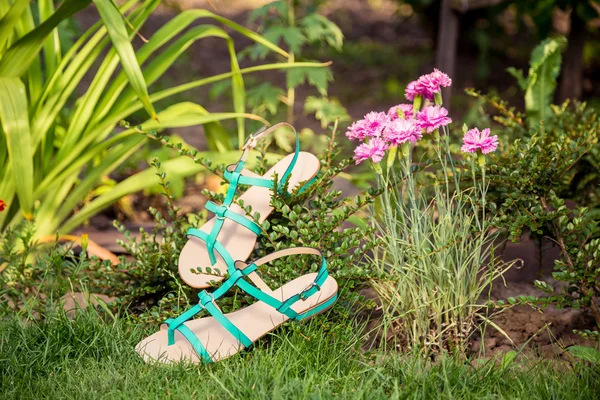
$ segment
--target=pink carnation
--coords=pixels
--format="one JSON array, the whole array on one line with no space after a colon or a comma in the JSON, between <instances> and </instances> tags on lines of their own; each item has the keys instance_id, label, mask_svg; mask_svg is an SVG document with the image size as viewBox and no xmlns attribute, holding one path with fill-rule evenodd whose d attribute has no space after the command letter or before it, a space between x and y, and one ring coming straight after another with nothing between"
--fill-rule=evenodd
<instances>
[{"instance_id":1,"label":"pink carnation","mask_svg":"<svg viewBox=\"0 0 600 400\"><path fill-rule=\"evenodd\" d=\"M388 143L396 146L409 141L414 143L422 138L421 130L414 119L399 119L389 122L383 136Z\"/></svg>"},{"instance_id":2,"label":"pink carnation","mask_svg":"<svg viewBox=\"0 0 600 400\"><path fill-rule=\"evenodd\" d=\"M413 101L417 94L433 102L436 93L440 93L442 87L447 87L452 85L452 81L448 75L435 68L432 73L426 75L422 75L419 79L410 83L406 88L405 95L408 100Z\"/></svg>"},{"instance_id":3,"label":"pink carnation","mask_svg":"<svg viewBox=\"0 0 600 400\"><path fill-rule=\"evenodd\" d=\"M398 109L402 110L404 114L406 119L409 119L414 118L413 106L410 104L399 104L390 108L387 114L389 119L391 120L395 120L399 118L398 115Z\"/></svg>"},{"instance_id":4,"label":"pink carnation","mask_svg":"<svg viewBox=\"0 0 600 400\"><path fill-rule=\"evenodd\" d=\"M360 145L355 149L354 154L354 159L356 162L356 164L360 164L363 160L371 159L375 163L379 163L383 158L388 147L386 143L382 139L378 138L374 138L367 143L364 143Z\"/></svg>"},{"instance_id":5,"label":"pink carnation","mask_svg":"<svg viewBox=\"0 0 600 400\"><path fill-rule=\"evenodd\" d=\"M484 129L480 132L478 128L473 128L465 133L463 140L463 145L460 149L464 152L475 153L479 148L483 154L487 154L496 150L498 145L498 136L496 135L490 136L490 129L488 128Z\"/></svg>"},{"instance_id":6,"label":"pink carnation","mask_svg":"<svg viewBox=\"0 0 600 400\"><path fill-rule=\"evenodd\" d=\"M425 130L430 133L439 128L447 125L453 121L448 117L448 110L443 107L436 105L434 106L430 106L423 108L423 110L418 113L416 118L418 124L420 128Z\"/></svg>"},{"instance_id":7,"label":"pink carnation","mask_svg":"<svg viewBox=\"0 0 600 400\"><path fill-rule=\"evenodd\" d=\"M363 119L356 122L351 125L346 133L346 135L349 139L362 141L369 137L380 137L389 119L385 113L381 112L369 112Z\"/></svg>"},{"instance_id":8,"label":"pink carnation","mask_svg":"<svg viewBox=\"0 0 600 400\"><path fill-rule=\"evenodd\" d=\"M452 85L452 81L448 75L444 73L437 69L433 69L435 70L430 74L421 76L419 79L423 86L430 88L430 90L436 93L440 92L440 87L448 87Z\"/></svg>"},{"instance_id":9,"label":"pink carnation","mask_svg":"<svg viewBox=\"0 0 600 400\"><path fill-rule=\"evenodd\" d=\"M410 101L414 101L414 99L416 96L421 94L421 90L418 87L418 81L411 81L407 86L405 90L405 95L406 99Z\"/></svg>"}]
</instances>

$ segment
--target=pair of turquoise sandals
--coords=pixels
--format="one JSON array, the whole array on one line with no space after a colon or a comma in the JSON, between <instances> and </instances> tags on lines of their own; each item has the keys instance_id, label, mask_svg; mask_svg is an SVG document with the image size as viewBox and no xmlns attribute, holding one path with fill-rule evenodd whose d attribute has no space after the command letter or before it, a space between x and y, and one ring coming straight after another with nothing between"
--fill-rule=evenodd
<instances>
[{"instance_id":1,"label":"pair of turquoise sandals","mask_svg":"<svg viewBox=\"0 0 600 400\"><path fill-rule=\"evenodd\" d=\"M180 362L209 363L222 360L237 353L287 321L307 319L330 308L337 299L338 284L328 273L326 259L320 250L308 247L297 247L278 251L250 263L246 262L255 247L257 238L262 232L260 225L253 221L237 203L241 201L259 214L258 223L264 221L272 211L270 201L274 186L274 174L278 177L278 189L287 181L289 191L302 190L315 180L320 168L319 160L312 154L300 151L298 134L290 124L280 123L269 128L265 127L250 136L244 147L240 160L226 169L224 176L229 183L223 204L217 205L208 201L206 208L216 215L200 228L192 228L187 231L189 241L182 250L179 262L179 274L188 285L197 288L206 288L215 282L221 282L219 287L211 292L204 290L199 293L199 302L176 318L165 321L157 332L138 343L135 349L145 361L167 363ZM291 127L296 134L296 150L277 163L263 177L244 168L247 157L259 140L284 126ZM275 289L270 288L259 276L258 267L284 257L291 257L299 255L311 255L320 258L320 267L316 273L305 274ZM224 314L216 302L235 286L258 301L242 309ZM250 186L243 194L237 196L239 185ZM200 318L193 318L205 310L210 315ZM202 273L210 265L210 274ZM226 277L221 275L221 271L226 271Z\"/></svg>"}]
</instances>

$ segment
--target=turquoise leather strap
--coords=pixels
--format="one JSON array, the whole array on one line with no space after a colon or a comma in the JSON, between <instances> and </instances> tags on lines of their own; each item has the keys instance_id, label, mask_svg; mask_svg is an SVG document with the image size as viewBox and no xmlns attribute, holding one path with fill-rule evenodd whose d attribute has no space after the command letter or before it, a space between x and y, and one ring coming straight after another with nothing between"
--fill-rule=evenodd
<instances>
[{"instance_id":1,"label":"turquoise leather strap","mask_svg":"<svg viewBox=\"0 0 600 400\"><path fill-rule=\"evenodd\" d=\"M313 282L306 287L300 292L283 301L281 301L262 291L244 280L239 280L236 285L250 295L274 308L278 311L286 315L291 319L296 319L299 315L290 307L299 300L305 300L319 291L326 280L328 276L327 264L324 256L320 250L308 247L298 247L278 251L253 262L248 267L256 268L259 266L283 257L305 254L311 254L321 256L321 265Z\"/></svg>"},{"instance_id":2,"label":"turquoise leather strap","mask_svg":"<svg viewBox=\"0 0 600 400\"><path fill-rule=\"evenodd\" d=\"M189 228L186 234L189 236L193 236L198 238L206 242L210 250L209 255L213 266L216 262L216 258L213 251L215 251L222 257L228 267L228 268L234 264L234 260L226 249L217 241L211 242L212 246L209 247L209 234L195 228Z\"/></svg>"},{"instance_id":3,"label":"turquoise leather strap","mask_svg":"<svg viewBox=\"0 0 600 400\"><path fill-rule=\"evenodd\" d=\"M230 210L229 206L224 204L220 206L210 201L208 201L205 206L206 209L214 213L218 221L219 220L223 220L227 218L243 226L253 232L257 236L261 234L261 229L259 225L243 216Z\"/></svg>"},{"instance_id":4,"label":"turquoise leather strap","mask_svg":"<svg viewBox=\"0 0 600 400\"><path fill-rule=\"evenodd\" d=\"M244 168L242 168L240 172L235 172L235 171L241 161L237 164L230 165L225 169L224 174L224 178L229 182L236 182L239 184L253 186L258 186L267 188L271 189L273 186L273 180L263 178L256 174Z\"/></svg>"}]
</instances>

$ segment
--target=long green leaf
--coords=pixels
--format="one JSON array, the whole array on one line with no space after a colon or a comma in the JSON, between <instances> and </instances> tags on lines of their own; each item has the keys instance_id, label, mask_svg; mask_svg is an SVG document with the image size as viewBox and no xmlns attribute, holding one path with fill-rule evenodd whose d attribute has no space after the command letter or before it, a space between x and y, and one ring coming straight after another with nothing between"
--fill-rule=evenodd
<instances>
[{"instance_id":1,"label":"long green leaf","mask_svg":"<svg viewBox=\"0 0 600 400\"><path fill-rule=\"evenodd\" d=\"M142 128L147 131L152 130L159 130L169 128L193 126L240 117L248 118L267 123L266 121L257 116L250 114L224 113L209 113L202 107L193 103L189 103L185 102L174 105L159 113L159 121L153 120L149 120L142 124ZM115 138L111 138L90 153L81 153L88 146L80 144L72 151L73 155L54 166L53 170L48 173L44 178L36 190L36 197L42 196L44 192L50 190L52 182L60 182L68 176L79 171L83 166L102 151L118 144L118 140L124 139L136 130L131 129L121 133Z\"/></svg>"},{"instance_id":2,"label":"long green leaf","mask_svg":"<svg viewBox=\"0 0 600 400\"><path fill-rule=\"evenodd\" d=\"M59 23L87 6L92 0L64 0L59 8L46 20L33 30L21 38L16 42L5 52L0 60L0 77L18 77L24 74L38 55L41 48L46 38Z\"/></svg>"},{"instance_id":3,"label":"long green leaf","mask_svg":"<svg viewBox=\"0 0 600 400\"><path fill-rule=\"evenodd\" d=\"M17 0L12 6L6 14L0 20L0 53L4 48L12 34L14 29L15 24L19 21L21 15L29 5L29 0Z\"/></svg>"},{"instance_id":4,"label":"long green leaf","mask_svg":"<svg viewBox=\"0 0 600 400\"><path fill-rule=\"evenodd\" d=\"M117 123L142 108L142 106L138 99L129 104L127 108L121 108L112 112L100 120L94 122L92 131L88 133L84 136L101 137L98 132L106 131L110 132ZM155 102L192 89L214 83L230 78L235 74L232 72L227 72L180 85L154 93L150 97L151 101ZM331 65L329 63L299 62L297 63L280 63L268 64L245 68L240 70L241 75L263 71L276 70L283 70L297 68L321 68ZM89 140L84 138L83 140Z\"/></svg>"},{"instance_id":5,"label":"long green leaf","mask_svg":"<svg viewBox=\"0 0 600 400\"><path fill-rule=\"evenodd\" d=\"M21 209L29 220L33 217L32 209L33 205L33 156L27 106L27 98L25 86L19 78L0 78L0 121L6 137L8 153L12 169L12 174Z\"/></svg>"},{"instance_id":6,"label":"long green leaf","mask_svg":"<svg viewBox=\"0 0 600 400\"><path fill-rule=\"evenodd\" d=\"M44 50L45 72L46 76L50 76L55 70L61 59L61 50L58 29L54 29L45 42L43 46ZM38 0L38 7L40 20L43 21L49 18L55 11L53 0Z\"/></svg>"},{"instance_id":7,"label":"long green leaf","mask_svg":"<svg viewBox=\"0 0 600 400\"><path fill-rule=\"evenodd\" d=\"M217 15L207 10L194 9L192 10L188 10L181 13L181 22L184 23L186 19L190 21L186 25L199 18L210 18L215 20L256 42L263 45L273 51L287 58L290 57L288 53L280 47L268 40L263 36L244 27L226 18Z\"/></svg>"},{"instance_id":8,"label":"long green leaf","mask_svg":"<svg viewBox=\"0 0 600 400\"><path fill-rule=\"evenodd\" d=\"M129 82L134 89L138 97L151 117L156 119L156 113L152 104L149 98L148 90L139 64L138 64L134 49L129 39L123 16L112 0L93 0L97 7L101 17L106 25L114 47L119 55L123 68L129 79Z\"/></svg>"},{"instance_id":9,"label":"long green leaf","mask_svg":"<svg viewBox=\"0 0 600 400\"><path fill-rule=\"evenodd\" d=\"M48 97L44 104L40 104L33 114L32 121L35 145L48 131L59 116L62 110L84 76L88 72L102 52L105 46L110 42L108 38L103 38L106 34L106 27L101 27L74 58L68 51L56 72L64 70L64 60L73 57L72 63L62 73L54 74L60 76L55 80L52 76L52 86L47 85L42 98ZM133 26L140 26L151 13L152 7L134 9L131 13ZM77 108L76 112L87 103L87 94ZM132 6L133 0L123 5L122 10L128 9ZM77 142L79 135L74 135L73 142Z\"/></svg>"}]
</instances>

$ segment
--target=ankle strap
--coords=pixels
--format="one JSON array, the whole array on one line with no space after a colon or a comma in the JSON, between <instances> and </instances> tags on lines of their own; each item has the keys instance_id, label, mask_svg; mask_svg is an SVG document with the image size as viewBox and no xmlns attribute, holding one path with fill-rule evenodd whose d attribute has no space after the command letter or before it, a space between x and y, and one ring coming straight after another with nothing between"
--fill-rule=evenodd
<instances>
[{"instance_id":1,"label":"ankle strap","mask_svg":"<svg viewBox=\"0 0 600 400\"><path fill-rule=\"evenodd\" d=\"M234 283L247 293L259 300L264 302L287 316L291 319L295 319L299 315L290 307L299 300L305 300L309 297L318 292L328 277L328 273L326 260L322 252L318 249L307 247L296 247L277 251L255 261L249 264L241 261L236 261L235 266L236 270L241 270L243 275L249 277L255 285L262 287L259 289L241 278ZM305 254L321 256L321 265L314 280L301 291L282 301L275 298L270 294L274 293L269 289L265 290L266 284L254 273L257 267L283 257L295 255L303 255ZM252 269L252 273L244 273L246 268Z\"/></svg>"},{"instance_id":2,"label":"ankle strap","mask_svg":"<svg viewBox=\"0 0 600 400\"><path fill-rule=\"evenodd\" d=\"M294 127L290 123L283 122L274 125L270 127L264 126L254 133L250 135L243 147L243 152L239 160L236 164L232 164L227 167L224 173L225 179L231 183L267 187L272 189L274 181L262 178L250 171L243 168L249 154L257 145L258 141L271 134L277 130L285 126L289 127L295 133L295 151L292 160L279 180L280 183L285 181L291 173L297 161L300 149L299 135Z\"/></svg>"}]
</instances>

